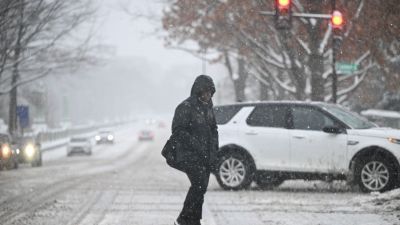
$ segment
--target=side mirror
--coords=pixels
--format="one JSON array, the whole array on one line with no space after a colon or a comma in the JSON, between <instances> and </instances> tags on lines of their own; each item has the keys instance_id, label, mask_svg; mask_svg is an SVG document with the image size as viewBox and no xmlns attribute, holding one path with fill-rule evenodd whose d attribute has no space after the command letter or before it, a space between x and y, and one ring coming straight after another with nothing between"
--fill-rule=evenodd
<instances>
[{"instance_id":1,"label":"side mirror","mask_svg":"<svg viewBox=\"0 0 400 225\"><path fill-rule=\"evenodd\" d=\"M334 134L338 134L343 133L343 130L341 128L334 126L327 126L323 128L323 132L328 133Z\"/></svg>"}]
</instances>

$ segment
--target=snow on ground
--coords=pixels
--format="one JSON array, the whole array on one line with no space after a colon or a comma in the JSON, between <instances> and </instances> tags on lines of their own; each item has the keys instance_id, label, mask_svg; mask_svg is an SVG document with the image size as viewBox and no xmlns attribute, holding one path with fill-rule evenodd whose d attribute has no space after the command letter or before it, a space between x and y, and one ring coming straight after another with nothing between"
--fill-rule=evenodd
<instances>
[{"instance_id":1,"label":"snow on ground","mask_svg":"<svg viewBox=\"0 0 400 225\"><path fill-rule=\"evenodd\" d=\"M384 193L374 192L368 195L359 197L354 199L353 198L353 203L361 205L366 208L370 210L373 210L377 212L385 212L389 214L394 214L397 216L398 220L398 224L400 224L400 187L399 189L395 189Z\"/></svg>"}]
</instances>

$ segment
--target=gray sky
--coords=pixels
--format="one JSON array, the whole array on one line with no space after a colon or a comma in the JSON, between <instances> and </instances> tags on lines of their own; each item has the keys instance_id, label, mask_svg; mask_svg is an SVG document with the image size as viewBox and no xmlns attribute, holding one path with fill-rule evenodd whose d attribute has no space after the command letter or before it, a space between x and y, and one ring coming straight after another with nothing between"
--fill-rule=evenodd
<instances>
[{"instance_id":1,"label":"gray sky","mask_svg":"<svg viewBox=\"0 0 400 225\"><path fill-rule=\"evenodd\" d=\"M135 20L123 11L122 5L127 5L131 11L138 11L143 13L160 14L163 6L155 0L136 0L132 1L122 0L101 0L101 19L102 25L99 31L103 42L107 44L115 46L118 56L139 56L154 62L159 66L167 70L172 66L185 64L193 66L194 73L199 74L202 72L202 65L201 60L192 56L187 53L175 50L169 50L164 48L163 41L159 36L154 33L154 30L161 28L161 23L151 22L144 19Z\"/></svg>"},{"instance_id":2,"label":"gray sky","mask_svg":"<svg viewBox=\"0 0 400 225\"><path fill-rule=\"evenodd\" d=\"M115 55L101 65L80 72L83 76L74 76L78 78L67 89L69 93L65 94L68 98L71 117L79 119L90 118L100 118L104 115L115 116L123 116L129 113L172 113L177 104L189 96L192 84L196 76L202 73L202 61L186 52L165 49L161 34L154 31L161 28L161 20L150 21L145 19L135 20L123 10L121 2L128 2L129 8L152 14L161 14L162 6L149 0L97 0L100 5L99 22L96 36L98 42L115 48ZM206 73L214 78L218 87L217 81L227 74L222 66L208 65Z\"/></svg>"}]
</instances>

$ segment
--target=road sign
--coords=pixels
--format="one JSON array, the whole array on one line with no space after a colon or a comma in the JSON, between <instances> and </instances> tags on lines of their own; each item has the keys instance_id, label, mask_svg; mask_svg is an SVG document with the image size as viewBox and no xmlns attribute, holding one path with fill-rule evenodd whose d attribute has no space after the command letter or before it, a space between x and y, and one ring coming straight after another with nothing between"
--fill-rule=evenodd
<instances>
[{"instance_id":1,"label":"road sign","mask_svg":"<svg viewBox=\"0 0 400 225\"><path fill-rule=\"evenodd\" d=\"M336 64L336 70L337 74L351 74L358 70L358 66L357 64L345 63L339 62L337 63Z\"/></svg>"},{"instance_id":2,"label":"road sign","mask_svg":"<svg viewBox=\"0 0 400 225\"><path fill-rule=\"evenodd\" d=\"M21 129L28 128L30 124L29 115L29 108L28 106L24 106L20 105L22 106L17 106L17 115L19 123Z\"/></svg>"}]
</instances>

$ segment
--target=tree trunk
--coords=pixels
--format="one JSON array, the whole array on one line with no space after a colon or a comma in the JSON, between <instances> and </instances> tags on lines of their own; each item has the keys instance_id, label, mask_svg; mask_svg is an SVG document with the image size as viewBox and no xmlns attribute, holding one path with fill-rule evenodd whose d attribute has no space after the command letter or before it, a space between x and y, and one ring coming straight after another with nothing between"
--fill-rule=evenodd
<instances>
[{"instance_id":1,"label":"tree trunk","mask_svg":"<svg viewBox=\"0 0 400 225\"><path fill-rule=\"evenodd\" d=\"M270 100L271 98L270 93L270 89L271 87L264 84L265 83L259 82L260 86L260 100L263 101Z\"/></svg>"},{"instance_id":2,"label":"tree trunk","mask_svg":"<svg viewBox=\"0 0 400 225\"><path fill-rule=\"evenodd\" d=\"M319 53L319 47L321 39L321 24L322 20L318 19L315 19L316 21L314 25L311 22L308 26L308 31L310 39L309 46L311 53L309 60L309 64L311 73L311 97L310 95L312 101L324 101L324 81L322 75L324 71L324 62L323 53ZM310 4L312 8L310 12L315 13L319 12L322 8L322 2L315 3L313 0Z\"/></svg>"},{"instance_id":3,"label":"tree trunk","mask_svg":"<svg viewBox=\"0 0 400 225\"><path fill-rule=\"evenodd\" d=\"M19 63L21 51L22 49L21 42L23 34L24 26L24 20L23 22L24 16L24 0L20 0L21 4L19 11L20 15L19 16L20 18L16 44L15 46L14 53L14 60L11 85L12 89L10 93L9 112L8 130L9 134L13 136L17 134L17 84L19 77Z\"/></svg>"},{"instance_id":4,"label":"tree trunk","mask_svg":"<svg viewBox=\"0 0 400 225\"><path fill-rule=\"evenodd\" d=\"M245 67L245 63L243 59L242 58L238 58L238 75L237 79L233 79L234 83L236 95L236 101L238 102L242 102L246 100L245 93L246 82L248 75L248 74Z\"/></svg>"},{"instance_id":5,"label":"tree trunk","mask_svg":"<svg viewBox=\"0 0 400 225\"><path fill-rule=\"evenodd\" d=\"M289 31L283 31L279 34L282 39L282 43L285 50L287 52L290 65L291 69L288 72L289 74L292 78L295 84L296 89L296 93L294 95L297 100L305 100L306 95L305 94L306 81L305 76L303 72L298 66L295 61L297 53L290 47L289 40L290 40L292 35ZM282 56L284 57L283 53Z\"/></svg>"},{"instance_id":6,"label":"tree trunk","mask_svg":"<svg viewBox=\"0 0 400 225\"><path fill-rule=\"evenodd\" d=\"M17 88L15 85L18 79L18 72L15 67L14 70L12 77L12 81L11 85L14 86L11 91L10 93L9 112L8 130L9 134L13 136L16 134L17 128Z\"/></svg>"},{"instance_id":7,"label":"tree trunk","mask_svg":"<svg viewBox=\"0 0 400 225\"><path fill-rule=\"evenodd\" d=\"M235 101L238 102L243 102L245 99L245 93L244 93L246 82L248 75L248 74L245 70L244 60L242 59L238 59L238 77L235 77L234 74L233 68L227 51L224 51L225 65L228 71L231 80L232 80L234 87L235 97Z\"/></svg>"}]
</instances>

